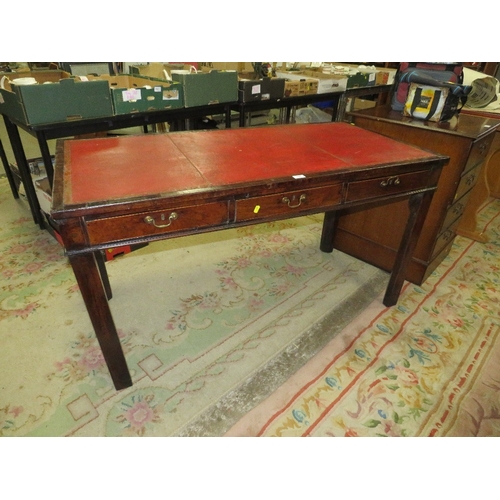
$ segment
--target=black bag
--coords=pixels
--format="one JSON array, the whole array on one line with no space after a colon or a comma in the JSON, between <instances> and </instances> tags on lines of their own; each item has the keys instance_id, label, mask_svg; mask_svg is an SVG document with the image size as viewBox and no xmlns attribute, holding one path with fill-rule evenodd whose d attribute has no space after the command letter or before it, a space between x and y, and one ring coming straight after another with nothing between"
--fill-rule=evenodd
<instances>
[{"instance_id":1,"label":"black bag","mask_svg":"<svg viewBox=\"0 0 500 500\"><path fill-rule=\"evenodd\" d=\"M401 112L404 108L410 84L415 76L415 71L419 75L425 75L435 81L461 84L463 81L463 65L459 63L409 63L405 62L401 63L395 77L395 81L391 98L391 109Z\"/></svg>"},{"instance_id":2,"label":"black bag","mask_svg":"<svg viewBox=\"0 0 500 500\"><path fill-rule=\"evenodd\" d=\"M403 115L437 122L450 120L454 116L458 114L463 106L472 87L468 86L452 85L438 87L417 83L411 83L404 109L403 110Z\"/></svg>"}]
</instances>

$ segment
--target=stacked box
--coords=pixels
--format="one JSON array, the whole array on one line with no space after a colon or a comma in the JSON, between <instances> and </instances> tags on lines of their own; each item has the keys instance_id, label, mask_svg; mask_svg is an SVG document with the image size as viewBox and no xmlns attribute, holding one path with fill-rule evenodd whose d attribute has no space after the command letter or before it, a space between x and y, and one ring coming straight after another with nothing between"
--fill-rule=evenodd
<instances>
[{"instance_id":1,"label":"stacked box","mask_svg":"<svg viewBox=\"0 0 500 500\"><path fill-rule=\"evenodd\" d=\"M189 107L228 102L236 102L238 99L238 79L236 70L229 70L223 69L211 70L204 66L202 71L195 72L187 74L176 74L175 70L181 70L186 72L191 70L191 66L182 64L149 63L148 65L131 67L131 70L134 74L147 75L162 79L171 78L173 81L181 84L183 89L184 106ZM209 63L215 65L222 65L225 67L232 63Z\"/></svg>"},{"instance_id":2,"label":"stacked box","mask_svg":"<svg viewBox=\"0 0 500 500\"><path fill-rule=\"evenodd\" d=\"M390 85L394 83L394 77L396 73L396 69L373 67L369 67L346 65L349 69L352 77L348 83L348 88L378 85ZM359 76L363 74L367 76Z\"/></svg>"},{"instance_id":3,"label":"stacked box","mask_svg":"<svg viewBox=\"0 0 500 500\"><path fill-rule=\"evenodd\" d=\"M397 70L396 69L384 68L377 68L376 79L375 85L392 85L394 82L395 75Z\"/></svg>"},{"instance_id":4,"label":"stacked box","mask_svg":"<svg viewBox=\"0 0 500 500\"><path fill-rule=\"evenodd\" d=\"M236 71L225 71L213 70L209 72L200 71L196 73L182 74L172 73L173 80L181 83L183 87L185 107L201 106L222 103L237 102L238 98L238 76Z\"/></svg>"},{"instance_id":5,"label":"stacked box","mask_svg":"<svg viewBox=\"0 0 500 500\"><path fill-rule=\"evenodd\" d=\"M341 66L348 69L349 73L348 75L347 88L351 88L366 87L375 85L376 79L376 70L371 67L364 66L346 65L345 64ZM334 62L333 69L337 66Z\"/></svg>"},{"instance_id":6,"label":"stacked box","mask_svg":"<svg viewBox=\"0 0 500 500\"><path fill-rule=\"evenodd\" d=\"M94 76L90 75L87 78L92 81L103 80L109 87L113 105L114 115L124 114L180 108L184 106L183 89L181 83L145 77L139 75L124 74L115 76L109 75Z\"/></svg>"},{"instance_id":7,"label":"stacked box","mask_svg":"<svg viewBox=\"0 0 500 500\"><path fill-rule=\"evenodd\" d=\"M375 77L370 81L370 75L376 75L374 73L353 72L348 75L346 89L354 88L365 87L375 84Z\"/></svg>"},{"instance_id":8,"label":"stacked box","mask_svg":"<svg viewBox=\"0 0 500 500\"><path fill-rule=\"evenodd\" d=\"M112 115L113 111L108 83L105 81L91 82L72 77L69 73L57 70L37 70L26 72L0 74L3 79L3 88L0 88L0 113L29 126L79 119L104 117ZM38 83L31 85L17 85L11 82L16 78L23 78L25 77L34 77Z\"/></svg>"},{"instance_id":9,"label":"stacked box","mask_svg":"<svg viewBox=\"0 0 500 500\"><path fill-rule=\"evenodd\" d=\"M182 63L175 64L169 63L165 63L153 62L146 65L130 66L129 70L131 74L136 76L138 75L146 77L160 79L164 80L171 81L171 70L190 70L190 66Z\"/></svg>"},{"instance_id":10,"label":"stacked box","mask_svg":"<svg viewBox=\"0 0 500 500\"><path fill-rule=\"evenodd\" d=\"M372 66L368 67L351 65L343 63L332 63L331 67L334 72L336 68L341 68L349 72L349 79L347 84L347 88L363 87L377 85L390 85L394 83L394 77L396 73L396 69L375 67Z\"/></svg>"},{"instance_id":11,"label":"stacked box","mask_svg":"<svg viewBox=\"0 0 500 500\"><path fill-rule=\"evenodd\" d=\"M365 87L370 85L370 80L371 78L373 80L371 85L374 85L375 79L375 72L368 68L364 72L357 66L346 64L333 63L320 69L314 70L317 74L323 75L323 78L334 77L346 79L340 88L344 90L352 88Z\"/></svg>"},{"instance_id":12,"label":"stacked box","mask_svg":"<svg viewBox=\"0 0 500 500\"><path fill-rule=\"evenodd\" d=\"M276 71L276 76L285 79L284 97L290 97L314 94L318 94L318 89L319 79L307 77L300 71Z\"/></svg>"},{"instance_id":13,"label":"stacked box","mask_svg":"<svg viewBox=\"0 0 500 500\"><path fill-rule=\"evenodd\" d=\"M313 78L318 79L318 88L317 92L318 94L334 92L342 92L346 90L348 81L348 77L345 75L341 75L329 74L317 71L309 70L304 70L302 73L306 76Z\"/></svg>"},{"instance_id":14,"label":"stacked box","mask_svg":"<svg viewBox=\"0 0 500 500\"><path fill-rule=\"evenodd\" d=\"M284 96L287 97L303 96L304 95L317 94L318 84L318 80L305 78L298 80L286 80L285 83Z\"/></svg>"},{"instance_id":15,"label":"stacked box","mask_svg":"<svg viewBox=\"0 0 500 500\"><path fill-rule=\"evenodd\" d=\"M250 102L274 99L280 99L284 97L285 85L285 78L270 78L255 79L253 73L240 73L238 76L239 80L238 84L239 88L238 98L239 102Z\"/></svg>"},{"instance_id":16,"label":"stacked box","mask_svg":"<svg viewBox=\"0 0 500 500\"><path fill-rule=\"evenodd\" d=\"M235 71L239 73L250 73L254 71L253 66L251 62L203 62L199 64L201 70L207 72L212 70Z\"/></svg>"}]
</instances>

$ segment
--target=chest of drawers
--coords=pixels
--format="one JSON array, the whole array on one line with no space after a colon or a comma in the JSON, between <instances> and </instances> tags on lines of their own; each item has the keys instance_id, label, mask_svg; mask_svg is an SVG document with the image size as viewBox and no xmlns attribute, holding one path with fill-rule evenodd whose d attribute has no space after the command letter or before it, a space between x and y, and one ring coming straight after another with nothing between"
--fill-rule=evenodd
<instances>
[{"instance_id":1,"label":"chest of drawers","mask_svg":"<svg viewBox=\"0 0 500 500\"><path fill-rule=\"evenodd\" d=\"M403 117L401 113L392 111L389 106L378 106L370 109L349 114L348 119L357 126L451 157L449 163L444 167L421 234L407 272L406 279L420 285L448 254L456 234L456 230L489 150L499 121L462 114L448 122L437 123ZM407 205L397 202L391 205L381 206L360 212L353 212L340 220L334 245L338 249L378 267L389 271L392 267L408 211Z\"/></svg>"}]
</instances>

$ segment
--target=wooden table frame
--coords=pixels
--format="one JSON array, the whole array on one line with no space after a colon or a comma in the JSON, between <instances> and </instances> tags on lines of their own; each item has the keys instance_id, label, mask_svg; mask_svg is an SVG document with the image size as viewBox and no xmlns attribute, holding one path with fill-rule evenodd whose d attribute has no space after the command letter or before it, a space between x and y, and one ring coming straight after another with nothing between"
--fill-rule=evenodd
<instances>
[{"instance_id":1,"label":"wooden table frame","mask_svg":"<svg viewBox=\"0 0 500 500\"><path fill-rule=\"evenodd\" d=\"M181 160L190 160L185 174L202 171L206 180L213 171L213 164L207 169L203 157L198 154L197 141L206 145L208 139L236 145L234 156L239 156L239 165L251 165L255 160L252 144L264 147L275 143L280 135L296 137L296 148L289 156L279 148L267 152L265 174L249 172L247 181L233 181L241 172L227 172L227 151L220 156L220 172L215 171L215 178L220 177L221 183L209 183L201 188L191 189L187 179L185 189L172 188L170 192L135 193L113 200L102 198L76 200L77 171L89 163L87 159L79 157L79 151L111 145L110 139L58 141L54 182L52 217L58 227L116 390L131 386L132 382L108 302L112 294L101 250L122 245L150 242L204 232L219 230L325 212L320 248L324 252L332 252L337 222L344 209L355 207L363 208L379 203L389 203L405 198L409 199L410 213L383 301L387 307L396 304L403 284L407 266L418 238L443 166L448 161L447 157L424 151L344 123L292 125L256 128L200 132L181 132L152 136L122 137L120 144L137 147L160 141L171 141L181 150L189 142L191 148ZM126 155L116 153L110 162L122 167L124 176L128 175ZM295 159L301 150L312 156L310 163ZM306 175L289 175L295 171ZM89 158L100 158L92 154Z\"/></svg>"}]
</instances>

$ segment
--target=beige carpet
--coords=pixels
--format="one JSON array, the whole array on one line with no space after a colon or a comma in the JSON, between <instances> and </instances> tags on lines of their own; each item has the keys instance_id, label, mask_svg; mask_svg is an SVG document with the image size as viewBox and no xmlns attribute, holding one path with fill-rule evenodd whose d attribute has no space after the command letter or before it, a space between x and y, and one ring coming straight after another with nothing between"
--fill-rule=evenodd
<instances>
[{"instance_id":1,"label":"beige carpet","mask_svg":"<svg viewBox=\"0 0 500 500\"><path fill-rule=\"evenodd\" d=\"M0 434L4 436L221 436L249 410L279 386L366 306L386 286L387 274L338 252L329 255L318 251L322 217L309 217L157 243L120 257L107 264L114 295L110 303L135 386L117 393L114 389L71 270L57 241L33 224L25 203L13 199L5 179L0 179L0 336Z\"/></svg>"},{"instance_id":2,"label":"beige carpet","mask_svg":"<svg viewBox=\"0 0 500 500\"><path fill-rule=\"evenodd\" d=\"M500 436L500 200L491 200L480 214L479 227L485 227L489 243L480 243L461 237L456 238L451 253L420 288L407 283L396 307L384 308L379 297L306 365L264 402L249 413L228 432L226 436L362 436L422 436L487 437Z\"/></svg>"}]
</instances>

